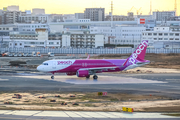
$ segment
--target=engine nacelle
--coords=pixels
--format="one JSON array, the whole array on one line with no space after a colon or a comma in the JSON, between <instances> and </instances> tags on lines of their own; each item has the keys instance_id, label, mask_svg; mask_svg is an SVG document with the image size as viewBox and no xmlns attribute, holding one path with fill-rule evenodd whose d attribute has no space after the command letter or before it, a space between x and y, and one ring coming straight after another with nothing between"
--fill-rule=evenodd
<instances>
[{"instance_id":1,"label":"engine nacelle","mask_svg":"<svg viewBox=\"0 0 180 120\"><path fill-rule=\"evenodd\" d=\"M71 76L76 75L76 73L74 72L69 72L67 73L66 74L66 75Z\"/></svg>"},{"instance_id":2,"label":"engine nacelle","mask_svg":"<svg viewBox=\"0 0 180 120\"><path fill-rule=\"evenodd\" d=\"M89 71L87 70L78 70L76 74L78 77L85 77L89 76Z\"/></svg>"}]
</instances>

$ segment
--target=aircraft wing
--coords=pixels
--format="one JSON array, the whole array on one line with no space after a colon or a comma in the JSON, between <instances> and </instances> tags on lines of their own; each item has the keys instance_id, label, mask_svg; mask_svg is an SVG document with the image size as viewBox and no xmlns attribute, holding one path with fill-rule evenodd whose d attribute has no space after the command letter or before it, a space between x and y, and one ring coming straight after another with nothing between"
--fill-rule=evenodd
<instances>
[{"instance_id":1,"label":"aircraft wing","mask_svg":"<svg viewBox=\"0 0 180 120\"><path fill-rule=\"evenodd\" d=\"M95 71L106 70L110 69L111 70L116 70L114 69L119 67L115 66L117 67L111 66L113 67L101 67L87 68L83 68L78 70L82 70Z\"/></svg>"}]
</instances>

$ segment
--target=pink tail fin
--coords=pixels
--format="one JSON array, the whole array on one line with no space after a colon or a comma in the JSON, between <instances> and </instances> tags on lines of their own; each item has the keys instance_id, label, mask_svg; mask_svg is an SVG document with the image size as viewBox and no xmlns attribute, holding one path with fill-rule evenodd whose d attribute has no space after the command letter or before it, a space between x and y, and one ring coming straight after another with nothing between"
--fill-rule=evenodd
<instances>
[{"instance_id":1,"label":"pink tail fin","mask_svg":"<svg viewBox=\"0 0 180 120\"><path fill-rule=\"evenodd\" d=\"M141 43L137 48L132 55L132 57L140 61L143 60L144 60L145 54L146 54L146 50L148 45L148 41L146 40L142 41Z\"/></svg>"},{"instance_id":2,"label":"pink tail fin","mask_svg":"<svg viewBox=\"0 0 180 120\"><path fill-rule=\"evenodd\" d=\"M141 43L129 58L124 62L123 66L127 65L136 64L136 62L140 61L144 61L145 53L146 55L146 50L148 45L148 41L145 40L141 42Z\"/></svg>"}]
</instances>

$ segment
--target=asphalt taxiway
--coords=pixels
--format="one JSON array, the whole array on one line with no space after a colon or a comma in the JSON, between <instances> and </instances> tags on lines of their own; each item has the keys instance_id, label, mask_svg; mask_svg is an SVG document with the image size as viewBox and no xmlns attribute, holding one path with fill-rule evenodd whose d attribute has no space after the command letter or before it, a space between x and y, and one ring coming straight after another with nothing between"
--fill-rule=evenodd
<instances>
[{"instance_id":1,"label":"asphalt taxiway","mask_svg":"<svg viewBox=\"0 0 180 120\"><path fill-rule=\"evenodd\" d=\"M0 75L0 91L3 92L34 92L32 91L39 92L93 92L104 91L118 93L116 92L131 94L150 94L163 96L170 97L174 99L179 99L180 97L180 74L110 74L112 73L105 74L101 74L97 75L99 76L98 80L93 80L92 77L88 80L84 78L79 78L75 76L55 75L55 79L53 80L50 79L50 75L35 73L19 73L17 74L13 74L9 75L7 74Z\"/></svg>"}]
</instances>

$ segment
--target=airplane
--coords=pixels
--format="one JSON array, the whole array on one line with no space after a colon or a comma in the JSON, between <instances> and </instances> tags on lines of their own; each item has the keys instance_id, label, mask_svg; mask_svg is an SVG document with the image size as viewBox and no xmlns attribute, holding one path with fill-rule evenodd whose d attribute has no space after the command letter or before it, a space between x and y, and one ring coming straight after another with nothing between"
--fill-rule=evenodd
<instances>
[{"instance_id":1,"label":"airplane","mask_svg":"<svg viewBox=\"0 0 180 120\"><path fill-rule=\"evenodd\" d=\"M132 69L138 67L151 63L150 62L149 60L144 60L145 54L146 54L146 50L148 45L148 41L147 40L143 40L137 48L132 54L129 58L125 59L89 59L89 57L86 59L74 60L76 59L66 60L58 60L60 59L54 60L49 60L44 62L40 65L37 68L38 71L52 73L51 79L54 79L54 74L57 73L66 73L67 76L77 75L77 77L86 77L87 79L90 78L90 75L93 75L93 79L97 80L98 76L96 75L97 73L110 72L115 72Z\"/></svg>"}]
</instances>

